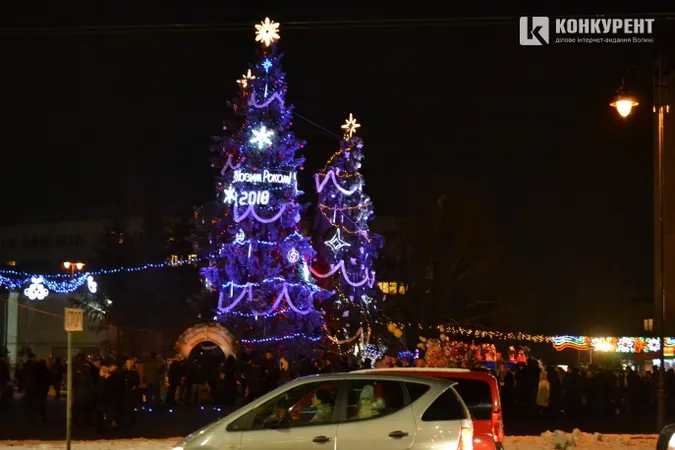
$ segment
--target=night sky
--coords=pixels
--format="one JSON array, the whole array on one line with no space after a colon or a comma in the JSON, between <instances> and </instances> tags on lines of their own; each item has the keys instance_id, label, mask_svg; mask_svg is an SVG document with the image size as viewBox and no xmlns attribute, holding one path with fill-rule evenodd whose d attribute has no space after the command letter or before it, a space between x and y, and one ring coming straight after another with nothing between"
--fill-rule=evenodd
<instances>
[{"instance_id":1,"label":"night sky","mask_svg":"<svg viewBox=\"0 0 675 450\"><path fill-rule=\"evenodd\" d=\"M337 134L350 111L359 120L365 145L364 175L378 215L404 215L411 200L436 198L454 180L479 188L491 205L499 240L508 249L504 266L520 266L529 293L549 312L563 304L577 317L602 310L617 301L652 297L652 143L650 107L641 107L631 120L621 120L607 104L624 76L646 105L651 100L651 82L646 73L627 72L630 66L651 63L660 45L560 45L543 48L519 47L517 12L497 9L471 12L416 10L416 17L513 17L431 27L378 28L316 25L317 20L411 17L410 12L337 9L332 7L295 10L280 7L232 8L236 2L220 2L190 10L188 6L126 9L99 2L85 7L62 3L47 10L27 1L25 10L8 15L3 26L42 27L82 25L176 23L234 23L236 27L179 32L16 33L3 29L2 133L3 165L0 190L5 222L29 212L49 213L118 202L131 192L166 202L177 200L196 205L212 199L212 173L208 165L210 136L220 133L222 120L231 116L226 103L237 93L236 81L254 59L253 24L267 16L281 23L281 44L289 85L288 98L297 107L296 134L305 140L306 174L314 173L337 148L338 139L321 128ZM672 22L657 22L658 32L672 32ZM307 25L283 27L285 23L304 21ZM304 191L314 191L307 176ZM539 9L529 14L558 13Z\"/></svg>"}]
</instances>

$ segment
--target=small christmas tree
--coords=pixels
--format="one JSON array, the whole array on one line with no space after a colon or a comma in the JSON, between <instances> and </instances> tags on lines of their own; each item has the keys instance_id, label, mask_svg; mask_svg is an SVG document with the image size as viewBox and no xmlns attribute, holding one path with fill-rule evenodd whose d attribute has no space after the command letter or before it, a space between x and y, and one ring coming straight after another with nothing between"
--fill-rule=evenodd
<instances>
[{"instance_id":1,"label":"small christmas tree","mask_svg":"<svg viewBox=\"0 0 675 450\"><path fill-rule=\"evenodd\" d=\"M244 345L282 348L286 352L307 352L316 348L324 333L323 321L320 313L314 309L314 298L326 293L312 282L308 265L315 255L308 238L300 234L301 206L296 199L302 192L298 190L296 171L302 168L304 158L295 155L304 145L291 131L293 108L285 102L287 88L275 42L279 39L278 24L266 19L257 27L256 40L262 44L260 59L238 81L240 93L234 104L234 111L243 118L243 123L226 137L217 140L214 164L223 168L217 178L218 200L198 213L199 230L195 243L200 255L213 255L209 266L201 270L208 288L219 294L217 317L219 321L230 326L240 337Z\"/></svg>"},{"instance_id":2,"label":"small christmas tree","mask_svg":"<svg viewBox=\"0 0 675 450\"><path fill-rule=\"evenodd\" d=\"M334 301L325 303L328 320L328 328L333 342L339 344L359 344L362 351L368 342L372 323L378 314L374 297L375 272L372 267L384 242L381 236L369 232L368 222L374 218L372 200L363 191L364 179L360 172L363 156L363 141L354 134L360 126L350 113L349 118L342 127L345 132L338 151L330 158L323 170L315 175L318 202L314 233L318 256L311 270L316 277L324 280L325 286L336 291Z\"/></svg>"}]
</instances>

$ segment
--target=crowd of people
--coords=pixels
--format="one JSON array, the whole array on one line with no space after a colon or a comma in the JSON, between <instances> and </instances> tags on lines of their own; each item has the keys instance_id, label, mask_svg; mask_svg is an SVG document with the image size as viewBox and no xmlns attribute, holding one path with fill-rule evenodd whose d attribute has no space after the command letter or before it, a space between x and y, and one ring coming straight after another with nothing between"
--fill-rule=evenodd
<instances>
[{"instance_id":1,"label":"crowd of people","mask_svg":"<svg viewBox=\"0 0 675 450\"><path fill-rule=\"evenodd\" d=\"M576 367L561 368L553 364L545 365L538 361L530 360L526 363L520 363L511 369L502 364L495 374L499 383L502 403L506 415L519 414L556 414L563 413L574 419L579 419L588 416L596 417L626 415L638 416L655 412L657 403L658 369L638 371L628 367L615 371L596 364L582 368ZM666 371L665 378L667 401L670 412L675 412L675 371L671 368Z\"/></svg>"},{"instance_id":2,"label":"crowd of people","mask_svg":"<svg viewBox=\"0 0 675 450\"><path fill-rule=\"evenodd\" d=\"M244 404L299 376L323 373L346 372L366 367L388 367L425 366L423 359L385 357L373 363L369 360L362 361L352 356L338 357L332 354L315 360L300 355L292 363L285 357L278 357L272 349L261 353L242 354L237 360L231 355L222 362L209 358L165 361L154 352L142 362L133 358L107 359L92 359L79 354L74 360L73 377L73 417L75 426L95 426L98 433L104 433L107 429L129 427L135 423L135 411L143 404L172 406L176 404L198 406L210 404L232 407ZM629 367L623 370L609 370L597 365L582 369L571 367L565 370L552 364L546 366L534 359L515 365L497 364L495 374L499 385L505 418L535 414L543 415L563 413L571 417L618 415L643 415L655 411L657 389L657 370L638 372ZM63 398L66 365L57 357L50 365L31 354L11 371L7 358L0 358L0 405L19 394L24 402L26 413L35 420L48 421L46 403L50 395L57 401ZM669 369L666 374L668 405L675 412L675 371Z\"/></svg>"}]
</instances>

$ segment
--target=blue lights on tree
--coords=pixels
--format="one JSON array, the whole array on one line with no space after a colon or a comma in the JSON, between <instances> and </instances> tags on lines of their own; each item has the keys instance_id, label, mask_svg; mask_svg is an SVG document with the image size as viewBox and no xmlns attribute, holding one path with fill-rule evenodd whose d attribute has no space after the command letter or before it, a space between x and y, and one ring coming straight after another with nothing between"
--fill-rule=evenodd
<instances>
[{"instance_id":1,"label":"blue lights on tree","mask_svg":"<svg viewBox=\"0 0 675 450\"><path fill-rule=\"evenodd\" d=\"M373 218L374 209L370 197L363 192L364 179L360 172L363 156L363 141L354 134L360 126L351 114L343 127L344 135L339 150L330 159L323 170L315 175L316 187L318 195L318 212L315 222L314 233L318 257L310 272L318 278L326 281L326 287L336 290L335 301L324 304L328 314L328 328L334 342L354 343L358 337L365 348L364 337L369 336L369 330L377 315L374 294L375 273L373 266L378 256L377 252L383 245L382 237L370 232L368 224Z\"/></svg>"},{"instance_id":2,"label":"blue lights on tree","mask_svg":"<svg viewBox=\"0 0 675 450\"><path fill-rule=\"evenodd\" d=\"M301 206L296 199L302 194L297 185L297 171L302 169L304 158L295 154L305 145L291 132L293 107L285 103L287 86L280 62L282 55L278 53L274 41L279 38L277 25L267 19L258 27L258 40L263 44L259 61L238 82L240 92L232 107L241 120L241 125L231 128L226 126L227 136L219 139L214 147L213 166L222 168L216 180L218 200L197 210L198 228L194 238L195 249L201 255L216 255L201 272L208 287L218 294L217 320L233 328L244 344L284 347L291 352L300 351L299 345L304 342L315 348L324 335L322 314L314 308L315 301L331 294L315 285L308 268L315 255L308 238L301 234Z\"/></svg>"}]
</instances>

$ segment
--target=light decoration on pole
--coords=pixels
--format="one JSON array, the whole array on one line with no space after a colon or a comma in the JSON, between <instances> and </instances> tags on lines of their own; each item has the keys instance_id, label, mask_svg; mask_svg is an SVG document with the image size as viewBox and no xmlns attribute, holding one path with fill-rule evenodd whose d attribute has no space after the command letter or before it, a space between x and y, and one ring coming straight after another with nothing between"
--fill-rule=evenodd
<instances>
[{"instance_id":1,"label":"light decoration on pole","mask_svg":"<svg viewBox=\"0 0 675 450\"><path fill-rule=\"evenodd\" d=\"M280 38L279 31L280 24L273 21L266 17L260 24L255 25L255 41L261 43L265 46L268 47L277 40L281 39Z\"/></svg>"},{"instance_id":2,"label":"light decoration on pole","mask_svg":"<svg viewBox=\"0 0 675 450\"><path fill-rule=\"evenodd\" d=\"M31 278L31 283L28 288L24 289L24 294L31 300L41 300L45 299L49 295L49 291L44 285L44 279L40 276L36 276Z\"/></svg>"},{"instance_id":3,"label":"light decoration on pole","mask_svg":"<svg viewBox=\"0 0 675 450\"><path fill-rule=\"evenodd\" d=\"M87 287L90 293L94 294L97 293L98 289L98 283L94 280L94 276L88 275L86 279L87 283Z\"/></svg>"}]
</instances>

